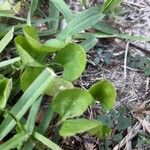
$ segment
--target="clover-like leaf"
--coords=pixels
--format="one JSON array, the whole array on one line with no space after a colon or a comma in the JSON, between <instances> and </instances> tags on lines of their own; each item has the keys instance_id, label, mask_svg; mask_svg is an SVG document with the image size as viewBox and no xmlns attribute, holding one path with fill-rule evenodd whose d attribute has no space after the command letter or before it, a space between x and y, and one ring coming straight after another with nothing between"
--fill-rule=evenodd
<instances>
[{"instance_id":1,"label":"clover-like leaf","mask_svg":"<svg viewBox=\"0 0 150 150\"><path fill-rule=\"evenodd\" d=\"M50 47L57 50L60 49L64 48L66 45L67 44L63 41L56 39L50 39L46 41L43 45L49 47Z\"/></svg>"},{"instance_id":2,"label":"clover-like leaf","mask_svg":"<svg viewBox=\"0 0 150 150\"><path fill-rule=\"evenodd\" d=\"M55 96L56 94L62 90L67 89L73 88L73 87L72 83L63 79L58 77L54 77L53 80L52 80L50 85L48 85L48 86L44 92L46 94L50 96ZM28 67L23 73L21 77L21 88L24 92L31 84L38 76L44 69L43 67Z\"/></svg>"},{"instance_id":3,"label":"clover-like leaf","mask_svg":"<svg viewBox=\"0 0 150 150\"><path fill-rule=\"evenodd\" d=\"M55 62L61 64L64 68L63 74L63 78L66 80L72 81L77 79L83 72L85 68L86 62L86 57L85 50L80 46L76 44L71 43L69 44L65 47L59 51L54 59Z\"/></svg>"},{"instance_id":4,"label":"clover-like leaf","mask_svg":"<svg viewBox=\"0 0 150 150\"><path fill-rule=\"evenodd\" d=\"M60 92L53 98L52 103L52 107L53 111L57 113L61 116L62 120L64 120L68 118L72 118L73 117L82 115L83 113L92 102L94 101L92 96L90 95L88 91L82 89L76 88L72 89L67 89Z\"/></svg>"},{"instance_id":5,"label":"clover-like leaf","mask_svg":"<svg viewBox=\"0 0 150 150\"><path fill-rule=\"evenodd\" d=\"M46 56L46 54L40 53L35 52L30 46L27 42L27 40L21 35L20 35L16 37L15 40L15 46L16 44L17 51L21 58L21 60L23 64L23 65L32 66L37 66L35 67L43 66L39 63L43 61Z\"/></svg>"},{"instance_id":6,"label":"clover-like leaf","mask_svg":"<svg viewBox=\"0 0 150 150\"><path fill-rule=\"evenodd\" d=\"M102 139L104 139L110 135L110 131L112 130L105 125L99 121L95 120L81 119L75 119L73 120L68 120L64 121L59 131L59 134L64 137L71 136L72 136L79 133L88 132L93 135Z\"/></svg>"},{"instance_id":7,"label":"clover-like leaf","mask_svg":"<svg viewBox=\"0 0 150 150\"><path fill-rule=\"evenodd\" d=\"M28 43L29 43L31 47L35 49L37 51L43 52L47 53L54 52L62 48L66 45L65 42L61 41L62 40L51 39L45 42L44 44L40 43L39 35L38 34L37 30L33 27L27 25L23 27L23 32L26 38Z\"/></svg>"},{"instance_id":8,"label":"clover-like leaf","mask_svg":"<svg viewBox=\"0 0 150 150\"><path fill-rule=\"evenodd\" d=\"M26 69L21 76L21 89L24 91L27 89L38 76L44 69L43 67L27 67Z\"/></svg>"},{"instance_id":9,"label":"clover-like leaf","mask_svg":"<svg viewBox=\"0 0 150 150\"><path fill-rule=\"evenodd\" d=\"M102 80L98 82L92 86L89 90L89 91L94 98L99 101L100 101L100 102L104 109L112 109L114 104L115 104L116 98L117 96L116 91L113 85L110 81L106 80Z\"/></svg>"},{"instance_id":10,"label":"clover-like leaf","mask_svg":"<svg viewBox=\"0 0 150 150\"><path fill-rule=\"evenodd\" d=\"M12 87L12 80L10 79L5 78L3 75L0 75L0 109L1 109L5 108L7 101L11 91Z\"/></svg>"},{"instance_id":11,"label":"clover-like leaf","mask_svg":"<svg viewBox=\"0 0 150 150\"><path fill-rule=\"evenodd\" d=\"M67 81L61 78L57 77L55 77L51 83L47 88L45 91L45 95L46 94L50 96L54 96L59 92L66 89L70 89L74 87L73 86L71 82L69 81Z\"/></svg>"}]
</instances>

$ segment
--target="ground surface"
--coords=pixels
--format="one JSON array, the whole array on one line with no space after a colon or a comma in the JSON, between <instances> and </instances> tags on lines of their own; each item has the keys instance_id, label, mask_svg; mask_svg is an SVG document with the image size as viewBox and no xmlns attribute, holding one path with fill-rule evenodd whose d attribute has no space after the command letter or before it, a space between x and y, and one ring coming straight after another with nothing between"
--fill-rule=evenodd
<instances>
[{"instance_id":1,"label":"ground surface","mask_svg":"<svg viewBox=\"0 0 150 150\"><path fill-rule=\"evenodd\" d=\"M112 81L116 87L118 95L117 102L114 108L117 110L120 106L124 105L128 111L127 115L128 115L135 119L134 123L127 129L129 129L122 140L116 147L111 145L111 149L119 149L119 146L127 150L131 149L131 145L136 149L143 150L150 149L150 145L140 145L137 149L134 145L136 140L134 137L137 137L140 132L149 133L150 135L150 124L149 120L150 104L150 89L149 77L145 76L142 70L135 68L130 67L130 61L129 55L135 57L138 55L145 56L149 56L150 47L150 43L146 42L137 42L118 40L99 40L95 48L88 53L88 62L87 69L80 79L76 83L76 85L86 88L90 86L93 83L99 80L104 78L108 79ZM127 0L121 5L129 12L115 21L117 27L123 32L127 32L131 34L138 35L150 35L150 2L147 0L140 0L142 1L134 0ZM64 149L82 149L91 150L104 149L104 143L98 140L87 135L81 135L68 139L64 139L63 142ZM82 9L79 2L71 0L70 3L72 9L78 10ZM99 107L95 107L97 108L90 109L88 113L88 117L95 117L95 112L99 111ZM139 47L139 48L132 46L128 43L132 43L135 45ZM136 127L136 133L132 132ZM144 49L145 51L140 50L140 47ZM100 48L103 52L99 52ZM105 59L109 57L109 60ZM121 146L125 145L125 147Z\"/></svg>"}]
</instances>

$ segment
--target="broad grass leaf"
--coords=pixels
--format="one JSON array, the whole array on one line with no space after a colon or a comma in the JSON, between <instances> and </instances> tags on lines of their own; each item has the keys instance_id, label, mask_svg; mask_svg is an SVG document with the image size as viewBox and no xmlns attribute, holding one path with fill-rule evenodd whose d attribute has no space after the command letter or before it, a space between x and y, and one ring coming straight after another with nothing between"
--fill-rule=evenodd
<instances>
[{"instance_id":1,"label":"broad grass leaf","mask_svg":"<svg viewBox=\"0 0 150 150\"><path fill-rule=\"evenodd\" d=\"M21 83L20 81L21 88L23 91L27 91L26 90L38 76L44 69L43 67L27 67L26 69L21 76Z\"/></svg>"},{"instance_id":2,"label":"broad grass leaf","mask_svg":"<svg viewBox=\"0 0 150 150\"><path fill-rule=\"evenodd\" d=\"M85 50L80 46L76 44L71 43L69 44L58 52L54 59L55 62L60 64L64 67L63 74L63 78L66 80L72 81L77 79L83 72L85 68L86 64L86 57Z\"/></svg>"},{"instance_id":3,"label":"broad grass leaf","mask_svg":"<svg viewBox=\"0 0 150 150\"><path fill-rule=\"evenodd\" d=\"M92 97L88 92L88 91L82 89L76 88L72 89L67 89L60 92L53 98L51 106L54 112L58 113L61 117L63 121L64 120L68 118L72 118L73 117L82 115L83 113L92 102L94 101Z\"/></svg>"},{"instance_id":4,"label":"broad grass leaf","mask_svg":"<svg viewBox=\"0 0 150 150\"><path fill-rule=\"evenodd\" d=\"M104 109L112 109L114 104L115 104L116 98L117 96L116 91L113 85L110 81L106 80L102 80L98 82L92 86L89 90L89 91L94 98L99 101L100 101L101 104Z\"/></svg>"},{"instance_id":5,"label":"broad grass leaf","mask_svg":"<svg viewBox=\"0 0 150 150\"><path fill-rule=\"evenodd\" d=\"M39 52L46 53L46 54L49 53L54 52L65 46L63 41L57 40L51 39L53 40L48 40L46 43L42 44L40 42L39 36L37 30L33 27L27 25L23 27L23 32L27 40L27 41L34 50Z\"/></svg>"},{"instance_id":6,"label":"broad grass leaf","mask_svg":"<svg viewBox=\"0 0 150 150\"><path fill-rule=\"evenodd\" d=\"M99 22L99 21L103 19L104 16L101 12L100 14L100 10L99 7L91 7L93 8L88 8L90 9L85 10L80 14L73 18L68 24L63 31L59 33L57 37L58 39L65 40L70 37L85 29L87 29Z\"/></svg>"},{"instance_id":7,"label":"broad grass leaf","mask_svg":"<svg viewBox=\"0 0 150 150\"><path fill-rule=\"evenodd\" d=\"M47 85L49 86L45 89L44 93L50 96L54 96L59 92L62 90L70 88L74 88L73 87L72 83L61 78L57 77L53 78L53 79L50 85ZM21 76L21 88L24 92L30 85L35 79L44 69L43 67L39 68L41 67L30 67L26 68L26 69Z\"/></svg>"},{"instance_id":8,"label":"broad grass leaf","mask_svg":"<svg viewBox=\"0 0 150 150\"><path fill-rule=\"evenodd\" d=\"M12 27L9 31L0 41L0 54L2 52L12 39L13 37L14 31L14 27Z\"/></svg>"},{"instance_id":9,"label":"broad grass leaf","mask_svg":"<svg viewBox=\"0 0 150 150\"><path fill-rule=\"evenodd\" d=\"M42 65L40 64L46 56L47 55L43 54L39 55L39 53L35 52L30 46L27 42L27 40L21 35L20 35L16 37L15 40L15 46L16 44L17 51L21 58L21 60L23 64L23 65L28 66L32 66L41 67Z\"/></svg>"},{"instance_id":10,"label":"broad grass leaf","mask_svg":"<svg viewBox=\"0 0 150 150\"><path fill-rule=\"evenodd\" d=\"M76 119L72 120L68 120L64 121L59 131L59 134L64 137L70 136L74 136L73 135L85 132L89 132L89 133L98 137L104 139L109 136L111 129L104 125L99 121L95 120L81 119Z\"/></svg>"},{"instance_id":11,"label":"broad grass leaf","mask_svg":"<svg viewBox=\"0 0 150 150\"><path fill-rule=\"evenodd\" d=\"M82 42L80 44L85 50L87 52L95 46L98 41L99 40L95 37L97 36L95 36L91 34L92 35L87 36L87 38Z\"/></svg>"},{"instance_id":12,"label":"broad grass leaf","mask_svg":"<svg viewBox=\"0 0 150 150\"><path fill-rule=\"evenodd\" d=\"M11 91L12 87L12 80L10 79L5 78L3 75L0 75L0 109L1 109L5 108L7 101Z\"/></svg>"},{"instance_id":13,"label":"broad grass leaf","mask_svg":"<svg viewBox=\"0 0 150 150\"><path fill-rule=\"evenodd\" d=\"M65 0L51 0L59 11L62 13L67 21L68 22L70 22L74 16L71 10L64 1Z\"/></svg>"},{"instance_id":14,"label":"broad grass leaf","mask_svg":"<svg viewBox=\"0 0 150 150\"><path fill-rule=\"evenodd\" d=\"M28 135L21 133L19 134L14 135L11 139L0 145L0 149L3 150L18 149L18 146L20 146L24 143L23 142L28 140Z\"/></svg>"},{"instance_id":15,"label":"broad grass leaf","mask_svg":"<svg viewBox=\"0 0 150 150\"><path fill-rule=\"evenodd\" d=\"M21 58L19 57L14 58L10 59L0 62L0 68L5 67L9 65L12 65L21 60Z\"/></svg>"},{"instance_id":16,"label":"broad grass leaf","mask_svg":"<svg viewBox=\"0 0 150 150\"><path fill-rule=\"evenodd\" d=\"M53 142L41 134L37 132L34 132L33 137L42 143L50 149L53 150L63 150L63 149Z\"/></svg>"},{"instance_id":17,"label":"broad grass leaf","mask_svg":"<svg viewBox=\"0 0 150 150\"><path fill-rule=\"evenodd\" d=\"M21 97L17 102L12 108L10 111L10 113L14 115L16 118L16 119L20 120L23 116L37 99L42 95L44 91L51 82L55 76L54 72L51 69L47 68L34 80L34 81ZM1 140L13 129L16 124L15 120L10 116L6 116L6 117L2 123L1 122L0 129L0 140Z\"/></svg>"}]
</instances>

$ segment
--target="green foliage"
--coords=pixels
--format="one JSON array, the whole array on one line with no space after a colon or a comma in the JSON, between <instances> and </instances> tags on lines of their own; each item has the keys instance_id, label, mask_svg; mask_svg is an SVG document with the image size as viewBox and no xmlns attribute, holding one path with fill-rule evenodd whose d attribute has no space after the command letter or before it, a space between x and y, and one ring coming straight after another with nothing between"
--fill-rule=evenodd
<instances>
[{"instance_id":1,"label":"green foliage","mask_svg":"<svg viewBox=\"0 0 150 150\"><path fill-rule=\"evenodd\" d=\"M64 68L63 74L63 78L66 80L72 81L75 80L81 75L85 68L86 62L86 55L84 49L80 46L76 44L70 43L72 44L69 44L58 52L54 59L55 62L61 64Z\"/></svg>"},{"instance_id":2,"label":"green foliage","mask_svg":"<svg viewBox=\"0 0 150 150\"><path fill-rule=\"evenodd\" d=\"M86 51L89 51L98 41L99 34L81 32L91 28L91 27L104 32L105 36L114 36L115 31L111 28L109 28L101 23L103 18L105 17L104 11L110 9L115 4L111 2L105 5L105 10L103 11L98 7L89 8L78 14L72 12L63 0L49 0L49 16L45 19L37 20L35 21L32 17L39 11L38 4L39 0L32 0L28 13L27 19L15 16L14 10L4 11L6 10L0 10L0 17L7 17L16 19L17 24L18 20L27 22L27 24L18 24L13 27L9 27L10 31L6 34L6 29L4 33L0 33L0 36L5 35L0 42L1 44L0 52L3 52L12 39L14 34L16 35L15 40L15 47L18 57L14 54L16 56L11 59L0 62L0 66L2 69L6 66L12 68L1 73L0 78L0 107L2 112L7 112L7 116L0 112L0 117L4 117L0 126L0 141L5 138L4 142L0 147L0 149L10 149L14 148L23 149L33 149L36 145L37 141L49 148L53 150L62 150L59 146L48 139L46 131L49 125L50 124L54 131L58 129L59 134L64 137L69 136L73 136L80 133L87 132L99 138L104 139L109 138L113 124L104 111L103 117L94 120L84 119L83 115L89 106L94 105L96 100L98 100L104 109L112 109L116 99L116 91L112 84L107 80L102 80L93 85L89 90L74 87L71 82L79 78L85 69L87 60L86 57ZM43 95L48 95L48 99L51 98L51 102L44 116L41 124L37 126L36 121L43 97ZM34 25L43 23L48 23L50 29L45 32L49 36L40 40L40 36L45 34L35 28ZM62 18L61 13L67 22L66 28L62 29L58 26ZM55 113L59 114L59 118L55 118L56 124L50 122L55 117ZM13 129L13 137L9 138L10 133ZM86 9L88 4L83 1ZM124 38L123 35L118 34L116 35ZM82 117L82 119L76 119L76 117ZM10 79L4 77L6 74ZM15 100L16 104L14 104L14 94L15 96ZM8 96L10 100L7 105ZM13 88L11 87L13 82L14 84ZM23 32L19 29L23 28ZM15 95L20 91L19 95Z\"/></svg>"},{"instance_id":3,"label":"green foliage","mask_svg":"<svg viewBox=\"0 0 150 150\"><path fill-rule=\"evenodd\" d=\"M100 101L100 102L104 109L112 109L114 104L115 104L116 96L117 96L116 91L114 88L114 87L110 81L106 80L102 80L92 86L89 90L89 91L96 100Z\"/></svg>"},{"instance_id":4,"label":"green foliage","mask_svg":"<svg viewBox=\"0 0 150 150\"><path fill-rule=\"evenodd\" d=\"M9 140L3 144L1 146L0 144L0 149L3 150L8 150L16 148L20 149L21 148L20 144L21 146L25 140L26 141L28 139L28 135L22 133L21 135L21 133L19 134L14 135L14 137L13 137Z\"/></svg>"},{"instance_id":5,"label":"green foliage","mask_svg":"<svg viewBox=\"0 0 150 150\"><path fill-rule=\"evenodd\" d=\"M67 137L65 136L70 136L74 135L78 133L82 133L86 131L93 135L95 135L100 138L105 139L110 133L111 129L110 129L102 123L98 121L94 120L82 119L78 119L74 120L67 120L63 123L61 128L59 132L61 136Z\"/></svg>"},{"instance_id":6,"label":"green foliage","mask_svg":"<svg viewBox=\"0 0 150 150\"><path fill-rule=\"evenodd\" d=\"M62 120L66 120L65 119L74 117L82 115L83 113L92 102L94 101L91 95L86 91L81 89L75 88L74 89L70 89L64 90L60 92L56 95L52 101L52 107L53 111L58 113L61 116Z\"/></svg>"},{"instance_id":7,"label":"green foliage","mask_svg":"<svg viewBox=\"0 0 150 150\"><path fill-rule=\"evenodd\" d=\"M0 42L0 46L1 44L0 49L0 54L2 52L12 39L13 38L14 28L14 26L3 38Z\"/></svg>"},{"instance_id":8,"label":"green foliage","mask_svg":"<svg viewBox=\"0 0 150 150\"><path fill-rule=\"evenodd\" d=\"M12 80L10 79L5 78L3 75L0 75L0 109L1 109L5 108L7 101L11 91L12 87Z\"/></svg>"},{"instance_id":9,"label":"green foliage","mask_svg":"<svg viewBox=\"0 0 150 150\"><path fill-rule=\"evenodd\" d=\"M107 13L112 12L119 7L121 2L123 2L123 0L104 0L104 2L102 6L101 5L101 10L103 13Z\"/></svg>"}]
</instances>

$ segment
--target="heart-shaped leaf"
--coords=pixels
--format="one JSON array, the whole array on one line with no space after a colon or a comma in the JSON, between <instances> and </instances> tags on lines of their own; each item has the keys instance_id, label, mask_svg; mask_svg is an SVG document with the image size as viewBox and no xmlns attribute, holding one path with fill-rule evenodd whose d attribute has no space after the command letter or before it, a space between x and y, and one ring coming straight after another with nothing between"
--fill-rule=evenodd
<instances>
[{"instance_id":1,"label":"heart-shaped leaf","mask_svg":"<svg viewBox=\"0 0 150 150\"><path fill-rule=\"evenodd\" d=\"M11 91L12 87L12 80L10 79L5 78L3 75L0 75L0 109L1 109L5 108L6 104L7 101Z\"/></svg>"},{"instance_id":2,"label":"heart-shaped leaf","mask_svg":"<svg viewBox=\"0 0 150 150\"><path fill-rule=\"evenodd\" d=\"M33 27L27 25L23 27L23 31L28 43L29 43L31 47L35 49L36 51L43 52L47 53L54 52L62 48L66 45L65 42L61 41L62 40L51 39L47 41L43 44L40 43L39 35L38 34L37 30Z\"/></svg>"},{"instance_id":3,"label":"heart-shaped leaf","mask_svg":"<svg viewBox=\"0 0 150 150\"><path fill-rule=\"evenodd\" d=\"M54 77L53 80L52 79L50 86L49 84L44 93L50 96L54 96L59 92L62 90L67 89L73 88L73 87L72 83L63 79L58 77ZM38 76L44 69L43 67L28 67L23 73L21 77L21 88L24 92Z\"/></svg>"},{"instance_id":4,"label":"heart-shaped leaf","mask_svg":"<svg viewBox=\"0 0 150 150\"><path fill-rule=\"evenodd\" d=\"M94 101L92 97L88 92L88 91L82 89L76 88L72 89L67 89L60 92L53 98L52 103L52 107L53 111L58 113L61 117L63 121L64 120L68 118L72 118L73 117L82 115L83 113L92 102Z\"/></svg>"},{"instance_id":5,"label":"heart-shaped leaf","mask_svg":"<svg viewBox=\"0 0 150 150\"><path fill-rule=\"evenodd\" d=\"M107 126L103 124L99 121L95 120L81 119L76 119L72 120L68 120L64 121L59 131L59 134L64 137L71 136L76 135L74 134L82 133L86 131L100 138L104 139L110 135L110 133L111 129L107 127Z\"/></svg>"},{"instance_id":6,"label":"heart-shaped leaf","mask_svg":"<svg viewBox=\"0 0 150 150\"><path fill-rule=\"evenodd\" d=\"M43 66L38 62L42 62L46 56L46 54L40 53L35 52L30 46L27 42L25 38L21 35L20 35L16 37L15 40L15 46L16 44L17 51L19 54L21 58L23 65L32 66L37 66L35 67Z\"/></svg>"},{"instance_id":7,"label":"heart-shaped leaf","mask_svg":"<svg viewBox=\"0 0 150 150\"><path fill-rule=\"evenodd\" d=\"M54 59L55 62L61 64L64 68L63 74L63 78L66 80L72 81L75 80L81 75L85 68L86 62L86 57L85 50L80 46L76 44L71 43L69 44L65 47L59 51Z\"/></svg>"},{"instance_id":8,"label":"heart-shaped leaf","mask_svg":"<svg viewBox=\"0 0 150 150\"><path fill-rule=\"evenodd\" d=\"M106 80L102 80L98 82L92 86L89 90L89 91L96 100L100 101L101 105L105 108L103 109L112 109L114 104L115 104L116 98L117 96L116 91L113 85L110 81Z\"/></svg>"}]
</instances>

